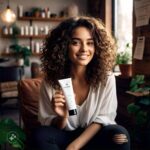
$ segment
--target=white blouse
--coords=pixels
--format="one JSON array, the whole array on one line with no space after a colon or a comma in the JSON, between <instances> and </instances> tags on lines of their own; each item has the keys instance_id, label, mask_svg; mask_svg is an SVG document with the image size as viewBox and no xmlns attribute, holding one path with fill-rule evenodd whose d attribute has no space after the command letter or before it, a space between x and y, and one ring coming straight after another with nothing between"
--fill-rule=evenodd
<instances>
[{"instance_id":1,"label":"white blouse","mask_svg":"<svg viewBox=\"0 0 150 150\"><path fill-rule=\"evenodd\" d=\"M98 88L94 90L91 86L87 97L87 98L81 106L77 105L77 115L71 116L68 118L66 127L64 128L67 130L73 130L79 127L86 127L93 122L99 123L104 125L115 124L116 124L115 120L117 107L116 87L116 84L114 75L113 73L109 75L105 86L103 86L100 84ZM54 96L55 91L53 88L44 81L41 86L41 95L39 103L39 109L38 118L42 125L50 125L52 120L56 115L53 111L51 107L51 102L53 94Z\"/></svg>"}]
</instances>

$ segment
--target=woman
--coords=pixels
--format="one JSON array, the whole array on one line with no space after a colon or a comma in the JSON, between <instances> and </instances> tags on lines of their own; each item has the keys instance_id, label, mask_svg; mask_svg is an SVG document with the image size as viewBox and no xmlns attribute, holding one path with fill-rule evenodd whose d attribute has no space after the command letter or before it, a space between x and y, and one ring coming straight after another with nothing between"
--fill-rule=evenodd
<instances>
[{"instance_id":1,"label":"woman","mask_svg":"<svg viewBox=\"0 0 150 150\"><path fill-rule=\"evenodd\" d=\"M41 87L41 97L39 105L39 121L41 122L42 126L34 131L34 143L37 150L60 150L64 149L69 150L90 149L97 150L101 149L130 150L130 142L128 132L123 127L116 125L115 121L117 105L116 91L115 78L112 71L115 59L115 45L114 41L108 33L107 33L105 28L101 21L91 17L76 17L65 20L49 33L44 43L42 57L41 56L43 70L46 76ZM59 85L58 80L62 79L71 77L77 108L77 115L69 116L68 113L65 97Z\"/></svg>"}]
</instances>

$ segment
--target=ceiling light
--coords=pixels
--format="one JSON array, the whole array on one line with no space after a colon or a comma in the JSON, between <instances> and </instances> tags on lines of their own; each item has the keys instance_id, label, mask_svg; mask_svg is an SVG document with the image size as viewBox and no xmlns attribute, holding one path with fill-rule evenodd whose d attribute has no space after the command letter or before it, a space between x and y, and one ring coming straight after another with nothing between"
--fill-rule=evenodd
<instances>
[{"instance_id":1,"label":"ceiling light","mask_svg":"<svg viewBox=\"0 0 150 150\"><path fill-rule=\"evenodd\" d=\"M6 9L2 11L0 15L1 19L5 24L9 25L15 22L16 20L16 13L15 15L14 11L11 10L9 5L9 1L8 0L8 4Z\"/></svg>"}]
</instances>

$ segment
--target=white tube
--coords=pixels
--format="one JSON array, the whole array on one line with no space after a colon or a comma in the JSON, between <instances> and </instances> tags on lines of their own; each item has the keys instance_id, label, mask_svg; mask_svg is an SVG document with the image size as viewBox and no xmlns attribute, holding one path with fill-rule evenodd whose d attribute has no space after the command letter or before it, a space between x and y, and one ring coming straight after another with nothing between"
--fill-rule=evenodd
<instances>
[{"instance_id":1,"label":"white tube","mask_svg":"<svg viewBox=\"0 0 150 150\"><path fill-rule=\"evenodd\" d=\"M73 89L72 84L71 78L68 78L59 80L58 81L63 91L64 95L66 99L66 102L69 112L70 117L72 115L77 115L77 110L75 101Z\"/></svg>"}]
</instances>

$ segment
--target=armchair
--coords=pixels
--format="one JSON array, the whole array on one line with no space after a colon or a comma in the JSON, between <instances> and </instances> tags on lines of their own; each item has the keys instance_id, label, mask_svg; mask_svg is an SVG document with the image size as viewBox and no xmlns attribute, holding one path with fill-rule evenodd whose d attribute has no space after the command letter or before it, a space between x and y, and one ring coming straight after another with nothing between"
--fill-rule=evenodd
<instances>
[{"instance_id":1,"label":"armchair","mask_svg":"<svg viewBox=\"0 0 150 150\"><path fill-rule=\"evenodd\" d=\"M23 122L23 127L28 138L29 135L30 137L31 130L35 127L36 127L41 124L37 121L38 104L39 94L39 92L42 79L40 78L35 78L33 79L25 79L20 81L18 85L20 102L20 116ZM134 126L134 124L131 116L128 114L127 109L127 105L133 101L133 98L126 93L127 89L128 91L130 80L132 79L117 77L116 76L117 93L118 101L118 105L117 116L116 120L118 124L122 125L127 128L127 130L131 131Z\"/></svg>"}]
</instances>

